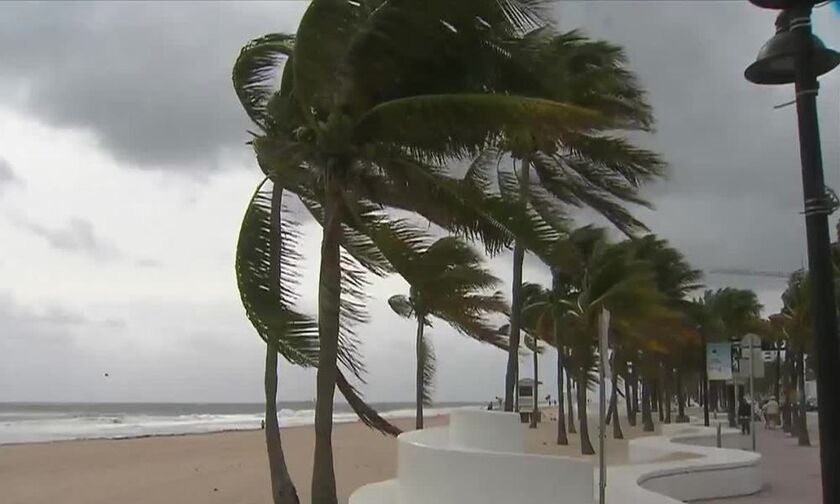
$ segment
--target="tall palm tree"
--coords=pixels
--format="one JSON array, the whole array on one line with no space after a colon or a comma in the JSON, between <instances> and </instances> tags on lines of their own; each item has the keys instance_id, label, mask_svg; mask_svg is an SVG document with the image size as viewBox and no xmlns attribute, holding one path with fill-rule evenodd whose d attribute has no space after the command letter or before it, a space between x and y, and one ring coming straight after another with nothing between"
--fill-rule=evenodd
<instances>
[{"instance_id":1,"label":"tall palm tree","mask_svg":"<svg viewBox=\"0 0 840 504\"><path fill-rule=\"evenodd\" d=\"M687 356L695 355L697 344L694 331L689 330L686 324L690 322L683 316L692 305L687 296L693 291L702 288L701 280L702 274L700 270L693 269L681 252L673 247L665 240L650 234L633 241L637 256L652 266L658 290L665 296L665 305L674 313L673 324L658 324L658 336L660 340L660 352L649 353L648 355L658 355L660 362L658 377L665 400L665 421L670 424L671 416L670 400L672 388L670 384L675 383L678 406L680 411L678 421L685 421L683 394L681 387L684 369L692 362ZM676 376L672 376L672 370L676 370Z\"/></svg>"},{"instance_id":2,"label":"tall palm tree","mask_svg":"<svg viewBox=\"0 0 840 504\"><path fill-rule=\"evenodd\" d=\"M592 454L594 450L589 439L586 409L587 389L597 365L594 343L597 339L598 318L603 308L612 312L611 323L612 330L627 332L640 321L654 316L661 305L661 295L657 289L652 271L647 263L636 258L634 249L626 243L615 245L608 243L604 230L590 227L576 229L570 236L570 241L578 255L575 266L564 271L567 281L573 288L564 303L566 307L563 328L568 335L578 387L578 412L582 454Z\"/></svg>"},{"instance_id":3,"label":"tall palm tree","mask_svg":"<svg viewBox=\"0 0 840 504\"><path fill-rule=\"evenodd\" d=\"M496 67L487 61L508 60L510 54L499 50L499 45L538 25L539 0L478 0L456 3L437 1L420 5L401 2L314 0L305 12L292 46L287 36L267 36L268 55L244 72L242 89L261 98L243 100L247 110L262 122L264 133L253 143L262 166L287 188L299 195L309 192L309 203L319 203L323 229L318 310L319 348L315 431L316 437L312 500L329 504L336 501L331 439L333 403L341 328L341 294L344 289L341 246L347 247L347 222L359 223L357 203L367 200L396 206L407 201L427 217L463 229L475 223L468 211L463 221L441 213L422 190L432 186L430 178L446 159L475 155L497 136L516 131L547 141L601 120L593 111L553 101L500 93L490 84ZM266 70L277 65L275 54L288 56L280 93L266 94L263 82ZM450 202L464 210L463 202L451 197Z\"/></svg>"},{"instance_id":4,"label":"tall palm tree","mask_svg":"<svg viewBox=\"0 0 840 504\"><path fill-rule=\"evenodd\" d=\"M508 307L500 292L488 295L484 292L498 285L500 281L482 266L482 256L460 239L455 237L443 237L424 249L415 252L404 247L393 261L397 269L410 285L410 295L393 295L388 301L392 309L401 316L415 319L417 323L416 342L416 429L423 429L423 406L430 403L435 360L432 344L424 335L425 327L431 327L434 318L443 320L463 334L478 340L506 348L506 339L483 320L486 315L494 313L507 313Z\"/></svg>"},{"instance_id":5,"label":"tall palm tree","mask_svg":"<svg viewBox=\"0 0 840 504\"><path fill-rule=\"evenodd\" d=\"M730 287L714 290L706 290L703 295L702 300L696 301L696 305L700 306L704 312L701 319L701 328L703 336L710 341L731 341L742 337L751 330L755 330L760 324L760 313L763 306L759 303L756 293L750 290L731 288ZM726 387L729 425L735 427L735 411L736 401L734 384Z\"/></svg>"},{"instance_id":6,"label":"tall palm tree","mask_svg":"<svg viewBox=\"0 0 840 504\"><path fill-rule=\"evenodd\" d=\"M498 188L503 195L539 212L549 222L555 220L552 210L558 206L589 207L600 213L627 234L646 228L623 207L622 203L647 204L637 193L638 185L662 175L663 164L656 154L638 148L621 136L621 132L636 130L649 131L654 121L644 93L632 73L628 71L626 58L621 48L603 41L589 39L577 31L558 33L547 27L541 27L528 33L514 43L506 46L513 56L510 63L501 67L499 72L507 92L539 97L580 106L598 112L604 121L597 126L578 130L547 143L525 135L510 136L498 144L497 160L501 162L503 152L511 158L511 167L496 161ZM506 409L511 410L518 365L518 346L522 300L522 267L528 243L518 238L514 244L511 325L511 339L506 376Z\"/></svg>"},{"instance_id":7,"label":"tall palm tree","mask_svg":"<svg viewBox=\"0 0 840 504\"><path fill-rule=\"evenodd\" d=\"M568 445L568 436L566 428L566 421L564 385L564 373L567 369L564 365L564 355L565 351L560 329L566 308L564 302L564 284L560 283L558 272L554 268L551 275L559 280L554 282L551 291L535 284L523 284L523 290L525 294L522 318L528 333L537 336L556 349L557 357L557 403L558 407L556 444L561 445Z\"/></svg>"},{"instance_id":8,"label":"tall palm tree","mask_svg":"<svg viewBox=\"0 0 840 504\"><path fill-rule=\"evenodd\" d=\"M799 446L810 446L810 438L807 426L806 415L806 405L807 399L805 390L806 372L806 359L807 349L812 339L811 292L809 275L803 271L797 271L789 277L788 285L782 296L783 306L781 310L783 329L790 343L789 348L792 353L795 371L792 382L796 385L798 392L798 407L795 424Z\"/></svg>"}]
</instances>

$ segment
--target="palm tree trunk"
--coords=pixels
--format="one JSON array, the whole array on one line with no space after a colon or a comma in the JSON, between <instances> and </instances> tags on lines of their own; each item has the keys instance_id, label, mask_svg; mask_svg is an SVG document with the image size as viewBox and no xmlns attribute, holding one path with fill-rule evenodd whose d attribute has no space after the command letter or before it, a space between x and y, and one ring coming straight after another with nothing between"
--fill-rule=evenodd
<instances>
[{"instance_id":1,"label":"palm tree trunk","mask_svg":"<svg viewBox=\"0 0 840 504\"><path fill-rule=\"evenodd\" d=\"M785 401L781 404L782 408L783 432L789 433L793 433L792 410L792 398L793 400L792 390L794 382L794 377L793 362L794 364L793 353L789 345L786 351L785 364L784 381L785 397Z\"/></svg>"},{"instance_id":2,"label":"palm tree trunk","mask_svg":"<svg viewBox=\"0 0 840 504\"><path fill-rule=\"evenodd\" d=\"M649 382L643 377L641 381L641 406L642 410L641 412L643 428L643 431L648 432L652 432L655 430L651 410L651 396Z\"/></svg>"},{"instance_id":3,"label":"palm tree trunk","mask_svg":"<svg viewBox=\"0 0 840 504\"><path fill-rule=\"evenodd\" d=\"M533 406L529 428L536 429L537 427L539 411L538 403L539 399L539 384L538 361L538 345L537 340L535 337L533 340L534 345L533 354L534 382L533 389Z\"/></svg>"},{"instance_id":4,"label":"palm tree trunk","mask_svg":"<svg viewBox=\"0 0 840 504\"><path fill-rule=\"evenodd\" d=\"M706 349L707 345L705 331L700 327L701 343L702 348L701 355L701 362L700 362L702 371L701 376L700 392L702 397L703 409L704 426L710 426L709 411L709 385L707 364Z\"/></svg>"},{"instance_id":5,"label":"palm tree trunk","mask_svg":"<svg viewBox=\"0 0 840 504\"><path fill-rule=\"evenodd\" d=\"M637 418L639 414L639 374L637 368L637 364L638 363L634 362L631 380L632 392L632 417L631 425L635 426L637 423Z\"/></svg>"},{"instance_id":6,"label":"palm tree trunk","mask_svg":"<svg viewBox=\"0 0 840 504\"><path fill-rule=\"evenodd\" d=\"M425 316L418 312L417 317L418 323L416 337L416 429L423 429L424 425L423 407L424 397L424 374L425 364L423 360L424 349L423 344Z\"/></svg>"},{"instance_id":7,"label":"palm tree trunk","mask_svg":"<svg viewBox=\"0 0 840 504\"><path fill-rule=\"evenodd\" d=\"M564 369L562 355L562 347L561 349L557 328L555 322L554 333L555 345L557 349L557 393L558 397L557 402L558 407L557 420L557 445L568 445L568 437L566 429L566 424L564 399Z\"/></svg>"},{"instance_id":8,"label":"palm tree trunk","mask_svg":"<svg viewBox=\"0 0 840 504\"><path fill-rule=\"evenodd\" d=\"M625 372L624 384L625 402L626 411L628 422L631 426L636 426L636 418L634 414L634 407L632 402L633 398L632 394L631 389L630 379L628 375L629 373Z\"/></svg>"},{"instance_id":9,"label":"palm tree trunk","mask_svg":"<svg viewBox=\"0 0 840 504\"><path fill-rule=\"evenodd\" d=\"M568 432L572 434L576 434L577 430L575 426L574 415L571 372L567 366L566 379L567 394L568 416Z\"/></svg>"},{"instance_id":10,"label":"palm tree trunk","mask_svg":"<svg viewBox=\"0 0 840 504\"><path fill-rule=\"evenodd\" d=\"M511 309L508 358L505 382L505 411L514 411L514 396L518 378L518 354L520 339L520 335L522 300L521 292L522 280L522 273L525 249L518 240L514 245L513 264L513 277L511 299ZM520 186L523 192L527 189L529 182L530 166L526 157L521 163Z\"/></svg>"},{"instance_id":11,"label":"palm tree trunk","mask_svg":"<svg viewBox=\"0 0 840 504\"><path fill-rule=\"evenodd\" d=\"M317 391L315 413L315 442L311 497L312 502L320 504L337 504L336 486L331 438L332 432L334 395L336 382L341 284L340 248L339 244L341 229L341 188L331 169L325 177L325 199L323 211L323 234L321 248L321 256L318 312L319 334L319 362L316 379Z\"/></svg>"},{"instance_id":12,"label":"palm tree trunk","mask_svg":"<svg viewBox=\"0 0 840 504\"><path fill-rule=\"evenodd\" d=\"M737 427L736 422L736 414L735 410L737 403L735 395L735 385L726 385L727 401L727 411L728 417L729 427L733 428Z\"/></svg>"},{"instance_id":13,"label":"palm tree trunk","mask_svg":"<svg viewBox=\"0 0 840 504\"><path fill-rule=\"evenodd\" d=\"M577 383L578 405L578 413L580 429L581 450L581 454L586 455L590 455L595 453L589 437L587 414L587 385L586 387L587 379L585 368L581 366Z\"/></svg>"},{"instance_id":14,"label":"palm tree trunk","mask_svg":"<svg viewBox=\"0 0 840 504\"><path fill-rule=\"evenodd\" d=\"M663 369L662 392L662 397L664 397L664 403L660 409L665 411L665 416L664 420L666 424L672 423L671 404L671 390L668 385L670 377L670 372Z\"/></svg>"},{"instance_id":15,"label":"palm tree trunk","mask_svg":"<svg viewBox=\"0 0 840 504\"><path fill-rule=\"evenodd\" d=\"M781 404L781 383L782 379L781 356L781 343L777 341L776 346L776 354L775 365L776 379L774 385L774 395L777 403Z\"/></svg>"},{"instance_id":16,"label":"palm tree trunk","mask_svg":"<svg viewBox=\"0 0 840 504\"><path fill-rule=\"evenodd\" d=\"M677 423L687 423L689 420L685 413L685 395L683 387L682 378L682 371L677 368L676 377L677 399Z\"/></svg>"},{"instance_id":17,"label":"palm tree trunk","mask_svg":"<svg viewBox=\"0 0 840 504\"><path fill-rule=\"evenodd\" d=\"M617 348L613 355L613 363L611 380L612 394L611 393L610 410L612 413L612 419L613 435L614 439L623 439L623 433L621 427L617 404L618 392L618 382L619 378L618 367L618 352Z\"/></svg>"},{"instance_id":18,"label":"palm tree trunk","mask_svg":"<svg viewBox=\"0 0 840 504\"><path fill-rule=\"evenodd\" d=\"M265 436L271 482L272 496L274 504L299 504L299 499L294 485L289 474L284 455L277 416L277 384L278 350L276 341L266 341L266 358L264 372L264 389L266 405L265 414ZM276 290L276 297L280 299L280 242L282 234L282 222L281 215L282 209L283 189L280 184L273 184L272 193L270 223L271 234L269 238L270 254L269 274L271 279L270 288Z\"/></svg>"},{"instance_id":19,"label":"palm tree trunk","mask_svg":"<svg viewBox=\"0 0 840 504\"><path fill-rule=\"evenodd\" d=\"M288 471L282 447L279 425L277 417L277 371L278 357L276 345L272 343L266 343L266 357L264 381L266 405L265 418L265 433L269 464L273 504L299 504L299 498Z\"/></svg>"},{"instance_id":20,"label":"palm tree trunk","mask_svg":"<svg viewBox=\"0 0 840 504\"><path fill-rule=\"evenodd\" d=\"M798 353L799 362L798 371L799 407L798 408L798 444L801 446L811 446L807 424L806 393L805 388L806 372L805 350L803 346Z\"/></svg>"}]
</instances>

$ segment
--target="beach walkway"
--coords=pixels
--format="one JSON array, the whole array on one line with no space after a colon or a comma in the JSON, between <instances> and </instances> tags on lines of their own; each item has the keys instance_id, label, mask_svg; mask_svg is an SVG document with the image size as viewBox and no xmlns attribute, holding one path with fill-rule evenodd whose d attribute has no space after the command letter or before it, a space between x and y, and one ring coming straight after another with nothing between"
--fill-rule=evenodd
<instances>
[{"instance_id":1,"label":"beach walkway","mask_svg":"<svg viewBox=\"0 0 840 504\"><path fill-rule=\"evenodd\" d=\"M796 439L789 436L780 430L765 430L762 425L757 425L756 435L758 451L763 455L761 466L766 487L760 492L752 496L711 501L706 502L717 504L819 504L821 500L819 450L817 446L817 431L816 418L812 415L808 415L809 431L814 447L799 447ZM751 436L740 437L725 439L724 446L730 448L751 449Z\"/></svg>"}]
</instances>

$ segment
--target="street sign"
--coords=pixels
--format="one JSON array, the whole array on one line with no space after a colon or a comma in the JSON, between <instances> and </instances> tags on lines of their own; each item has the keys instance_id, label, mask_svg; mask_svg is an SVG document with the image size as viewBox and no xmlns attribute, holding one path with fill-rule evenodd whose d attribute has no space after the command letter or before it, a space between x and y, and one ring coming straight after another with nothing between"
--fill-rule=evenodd
<instances>
[{"instance_id":1,"label":"street sign","mask_svg":"<svg viewBox=\"0 0 840 504\"><path fill-rule=\"evenodd\" d=\"M741 340L739 368L736 376L742 379L748 380L752 369L753 378L765 378L764 356L761 347L761 339L756 335L752 334L748 334ZM750 354L750 348L752 348L752 357ZM751 360L755 362L751 365Z\"/></svg>"},{"instance_id":2,"label":"street sign","mask_svg":"<svg viewBox=\"0 0 840 504\"><path fill-rule=\"evenodd\" d=\"M733 378L732 367L732 350L731 343L708 343L706 349L706 361L708 378L710 381L719 380L730 380Z\"/></svg>"}]
</instances>

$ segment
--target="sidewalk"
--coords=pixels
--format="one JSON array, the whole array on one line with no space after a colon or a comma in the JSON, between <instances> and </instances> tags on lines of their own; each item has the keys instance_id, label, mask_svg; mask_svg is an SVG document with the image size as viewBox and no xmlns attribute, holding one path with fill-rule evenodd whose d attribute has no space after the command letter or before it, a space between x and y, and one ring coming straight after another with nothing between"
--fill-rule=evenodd
<instances>
[{"instance_id":1,"label":"sidewalk","mask_svg":"<svg viewBox=\"0 0 840 504\"><path fill-rule=\"evenodd\" d=\"M795 438L791 438L779 429L775 430L765 430L762 425L757 424L756 437L758 451L763 455L761 466L766 487L757 494L748 497L707 501L717 504L819 504L821 500L821 488L819 458L819 449L816 445L818 435L816 421L809 416L809 431L813 447L799 447ZM751 449L751 436L742 437L725 439L724 446L730 448Z\"/></svg>"}]
</instances>

